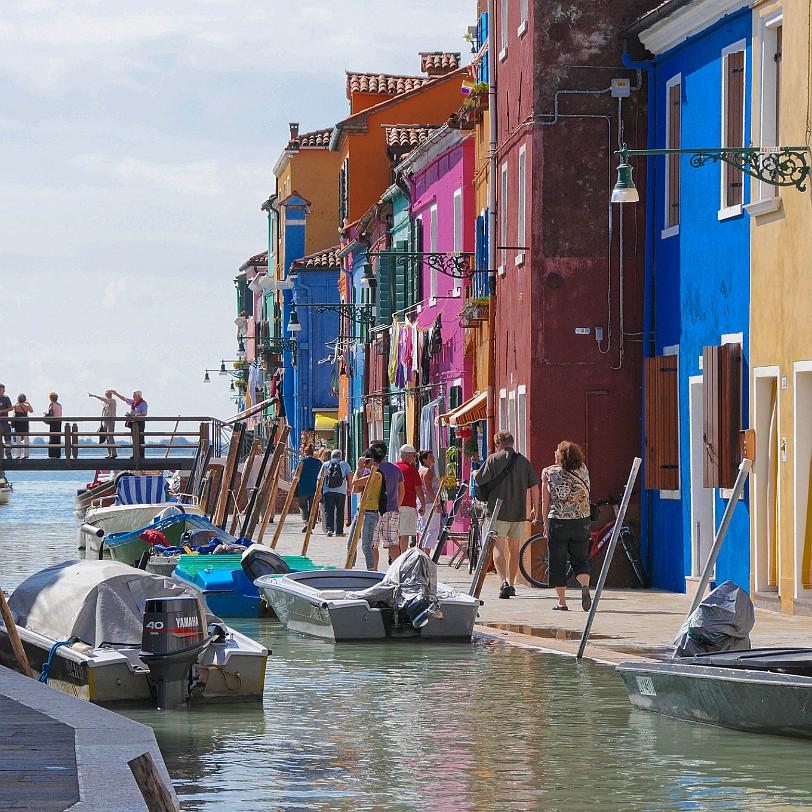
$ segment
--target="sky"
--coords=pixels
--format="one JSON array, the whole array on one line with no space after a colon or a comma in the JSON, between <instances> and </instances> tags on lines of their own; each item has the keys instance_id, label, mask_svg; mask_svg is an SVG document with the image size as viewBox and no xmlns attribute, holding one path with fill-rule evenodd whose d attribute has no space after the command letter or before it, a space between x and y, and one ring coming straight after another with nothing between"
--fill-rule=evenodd
<instances>
[{"instance_id":1,"label":"sky","mask_svg":"<svg viewBox=\"0 0 812 812\"><path fill-rule=\"evenodd\" d=\"M350 3L210 0L2 0L0 12L0 377L12 399L25 392L37 415L46 411L49 391L58 391L66 417L98 414L100 404L86 396L112 387L126 396L141 388L152 414L226 417L234 412L226 379L213 374L211 384L203 384L204 371L236 353L234 276L245 260L267 248L267 219L259 207L274 190L273 167L289 138L288 122L299 121L301 132L329 127L348 114L345 70L418 75L420 51L470 51L462 36L475 21L476 0L354 0Z\"/></svg>"}]
</instances>

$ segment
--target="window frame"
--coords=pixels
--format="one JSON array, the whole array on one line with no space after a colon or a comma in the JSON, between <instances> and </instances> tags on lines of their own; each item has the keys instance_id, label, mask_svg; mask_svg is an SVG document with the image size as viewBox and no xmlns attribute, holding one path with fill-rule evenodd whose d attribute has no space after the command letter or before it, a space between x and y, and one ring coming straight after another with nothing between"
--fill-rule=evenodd
<instances>
[{"instance_id":1,"label":"window frame","mask_svg":"<svg viewBox=\"0 0 812 812\"><path fill-rule=\"evenodd\" d=\"M665 161L664 206L663 227L660 238L665 239L679 235L680 231L681 209L680 205L681 179L681 155L665 155ZM665 144L668 149L681 148L682 138L682 74L678 73L666 82L665 89L665 101L667 113L665 117ZM678 89L679 99L679 129L676 133L672 130L673 120L671 115L672 95L674 88ZM676 177L676 194L671 182L672 170ZM672 222L671 213L676 203L676 222Z\"/></svg>"},{"instance_id":2,"label":"window frame","mask_svg":"<svg viewBox=\"0 0 812 812\"><path fill-rule=\"evenodd\" d=\"M453 196L453 253L458 254L463 251L463 211L462 190L461 188L454 191ZM461 291L461 279L454 277L454 284L452 292L452 296L459 296Z\"/></svg>"},{"instance_id":3,"label":"window frame","mask_svg":"<svg viewBox=\"0 0 812 812\"><path fill-rule=\"evenodd\" d=\"M517 32L517 36L522 37L528 29L529 8L529 0L520 0L519 4L520 18L520 23Z\"/></svg>"},{"instance_id":4,"label":"window frame","mask_svg":"<svg viewBox=\"0 0 812 812\"><path fill-rule=\"evenodd\" d=\"M746 120L747 62L747 41L742 39L724 48L721 53L721 80L722 84L721 103L721 143L723 147L735 148L745 146L747 129ZM743 172L734 169L724 162L720 162L720 207L718 215L719 221L742 215L745 196L745 176ZM728 79L730 58L737 53L742 53L741 82L741 143L729 143L728 133L731 120L731 97ZM740 177L741 201L731 203L729 199L730 178Z\"/></svg>"},{"instance_id":5,"label":"window frame","mask_svg":"<svg viewBox=\"0 0 812 812\"><path fill-rule=\"evenodd\" d=\"M759 146L779 146L781 137L780 129L781 117L781 92L780 85L783 73L776 57L779 52L783 50L783 28L784 18L783 9L779 9L771 14L760 19L760 87L759 110ZM780 204L780 188L760 180L756 185L757 202L773 203L769 210L775 210ZM778 33L779 29L781 33L780 39Z\"/></svg>"},{"instance_id":6,"label":"window frame","mask_svg":"<svg viewBox=\"0 0 812 812\"><path fill-rule=\"evenodd\" d=\"M430 208L428 213L429 219L429 253L437 253L438 229L438 207L434 203ZM431 266L429 274L430 281L429 292L430 305L435 305L438 292L439 273L436 267Z\"/></svg>"},{"instance_id":7,"label":"window frame","mask_svg":"<svg viewBox=\"0 0 812 812\"><path fill-rule=\"evenodd\" d=\"M518 179L517 210L517 238L516 245L520 247L526 247L526 209L527 197L526 193L527 181L526 158L526 143L519 148L517 165ZM525 250L519 250L515 258L515 265L520 266L524 265L525 259Z\"/></svg>"},{"instance_id":8,"label":"window frame","mask_svg":"<svg viewBox=\"0 0 812 812\"><path fill-rule=\"evenodd\" d=\"M509 0L501 0L500 13L500 51L498 57L501 62L507 57L508 49L509 4Z\"/></svg>"},{"instance_id":9,"label":"window frame","mask_svg":"<svg viewBox=\"0 0 812 812\"><path fill-rule=\"evenodd\" d=\"M508 200L509 166L509 162L506 161L501 164L500 172L499 201L499 237L503 247L508 244L508 208L507 204ZM504 247L500 251L500 257L501 261L497 272L504 277L507 265L507 249Z\"/></svg>"}]
</instances>

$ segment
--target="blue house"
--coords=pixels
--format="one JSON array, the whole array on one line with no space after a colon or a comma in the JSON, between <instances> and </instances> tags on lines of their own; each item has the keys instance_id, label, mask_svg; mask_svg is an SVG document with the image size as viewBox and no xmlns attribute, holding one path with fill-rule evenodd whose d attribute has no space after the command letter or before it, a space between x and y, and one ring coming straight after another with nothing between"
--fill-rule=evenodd
<instances>
[{"instance_id":1,"label":"blue house","mask_svg":"<svg viewBox=\"0 0 812 812\"><path fill-rule=\"evenodd\" d=\"M712 161L698 167L691 155L670 155L638 159L638 173L647 169L646 193L650 231L648 251L644 393L644 447L643 534L647 535L653 586L681 592L701 573L739 468L739 431L748 425L747 365L749 334L750 261L747 175L727 163ZM629 29L654 56L649 63L625 63L649 71L649 149L692 149L748 146L750 142L750 91L752 71L750 3L745 0L697 0L685 3L663 4ZM745 496L737 506L716 567L716 582L729 579L748 589L750 582L749 505Z\"/></svg>"}]
</instances>

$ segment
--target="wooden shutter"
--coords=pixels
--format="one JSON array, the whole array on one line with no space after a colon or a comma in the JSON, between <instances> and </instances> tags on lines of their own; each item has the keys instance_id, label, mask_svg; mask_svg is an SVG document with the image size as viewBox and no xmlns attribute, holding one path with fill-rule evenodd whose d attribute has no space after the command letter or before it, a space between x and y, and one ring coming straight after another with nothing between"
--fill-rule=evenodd
<instances>
[{"instance_id":1,"label":"wooden shutter","mask_svg":"<svg viewBox=\"0 0 812 812\"><path fill-rule=\"evenodd\" d=\"M379 257L377 273L377 326L389 325L392 321L393 301L393 281L394 257L390 254L384 254Z\"/></svg>"},{"instance_id":2,"label":"wooden shutter","mask_svg":"<svg viewBox=\"0 0 812 812\"><path fill-rule=\"evenodd\" d=\"M704 444L703 483L705 487L730 488L734 485L740 461L739 435L741 428L742 357L740 343L703 348L703 440Z\"/></svg>"},{"instance_id":3,"label":"wooden shutter","mask_svg":"<svg viewBox=\"0 0 812 812\"><path fill-rule=\"evenodd\" d=\"M743 147L744 137L744 51L729 53L726 59L726 147ZM725 164L725 188L726 196L725 205L729 207L742 204L743 198L743 173L729 164Z\"/></svg>"},{"instance_id":4,"label":"wooden shutter","mask_svg":"<svg viewBox=\"0 0 812 812\"><path fill-rule=\"evenodd\" d=\"M403 265L395 261L392 271L394 280L394 304L393 311L398 317L402 319L404 312L411 304L407 299L409 290L410 274L409 272L410 268L409 264ZM397 252L406 252L409 244L405 241L397 241L394 247Z\"/></svg>"},{"instance_id":5,"label":"wooden shutter","mask_svg":"<svg viewBox=\"0 0 812 812\"><path fill-rule=\"evenodd\" d=\"M645 402L644 407L645 449L645 488L658 490L679 490L678 405L678 356L672 355L644 359Z\"/></svg>"},{"instance_id":6,"label":"wooden shutter","mask_svg":"<svg viewBox=\"0 0 812 812\"><path fill-rule=\"evenodd\" d=\"M666 226L670 228L679 225L680 221L680 155L667 155L668 193L666 217ZM670 86L668 93L668 149L679 149L681 142L681 83Z\"/></svg>"}]
</instances>

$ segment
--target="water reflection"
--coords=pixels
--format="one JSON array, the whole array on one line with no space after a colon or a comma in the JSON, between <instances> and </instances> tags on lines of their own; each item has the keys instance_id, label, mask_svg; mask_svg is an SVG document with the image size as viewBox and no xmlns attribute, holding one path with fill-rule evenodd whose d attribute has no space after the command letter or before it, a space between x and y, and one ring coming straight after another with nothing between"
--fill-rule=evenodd
<instances>
[{"instance_id":1,"label":"water reflection","mask_svg":"<svg viewBox=\"0 0 812 812\"><path fill-rule=\"evenodd\" d=\"M449 645L337 645L286 634L274 620L243 620L233 624L271 649L263 704L208 707L165 713L150 709L127 710L127 716L152 725L185 810L336 810L483 812L494 810L623 810L653 812L671 810L788 810L812 808L808 743L705 727L632 710L619 678L611 668L497 644ZM85 475L60 475L52 481L39 474L15 475L12 504L0 507L0 542L4 550L0 584L9 590L31 572L75 555L75 522L72 517L72 497Z\"/></svg>"}]
</instances>

